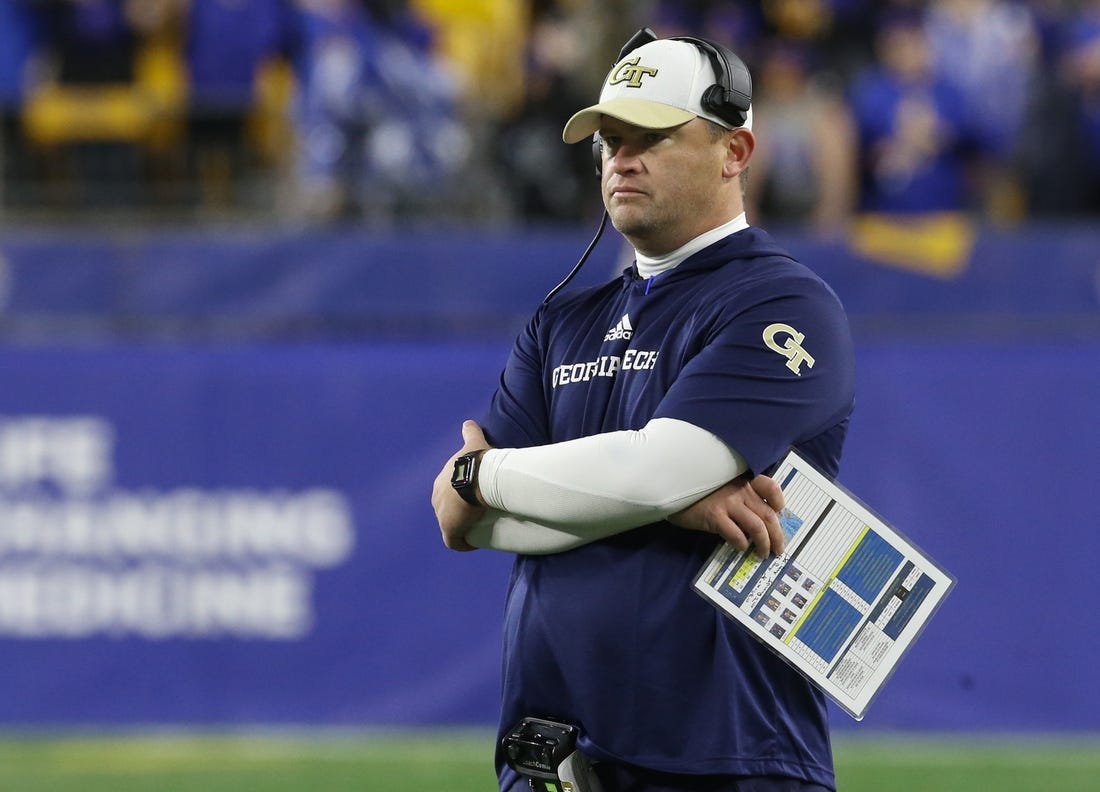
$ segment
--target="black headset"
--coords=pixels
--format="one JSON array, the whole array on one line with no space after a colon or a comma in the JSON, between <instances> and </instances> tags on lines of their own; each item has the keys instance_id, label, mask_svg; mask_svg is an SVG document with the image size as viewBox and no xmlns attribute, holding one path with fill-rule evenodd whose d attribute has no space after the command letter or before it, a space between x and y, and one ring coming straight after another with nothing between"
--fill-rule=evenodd
<instances>
[{"instance_id":1,"label":"black headset","mask_svg":"<svg viewBox=\"0 0 1100 792\"><path fill-rule=\"evenodd\" d=\"M717 82L704 90L700 102L703 109L735 128L745 124L751 103L752 83L749 71L743 61L728 48L712 40L696 37L682 36L669 39L691 43L706 55L715 73ZM620 51L615 63L621 62L630 52L659 39L650 28L642 28L630 38ZM602 155L598 133L593 140L593 155L597 173L602 172Z\"/></svg>"}]
</instances>

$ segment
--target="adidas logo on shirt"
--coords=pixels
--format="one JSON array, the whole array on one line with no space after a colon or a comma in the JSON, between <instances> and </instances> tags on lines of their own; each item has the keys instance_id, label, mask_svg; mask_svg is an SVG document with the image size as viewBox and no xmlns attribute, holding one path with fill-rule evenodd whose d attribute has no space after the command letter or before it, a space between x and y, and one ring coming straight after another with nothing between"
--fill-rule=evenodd
<instances>
[{"instance_id":1,"label":"adidas logo on shirt","mask_svg":"<svg viewBox=\"0 0 1100 792\"><path fill-rule=\"evenodd\" d=\"M615 326L610 329L604 338L604 342L623 339L628 340L632 338L633 330L628 314L625 314Z\"/></svg>"}]
</instances>

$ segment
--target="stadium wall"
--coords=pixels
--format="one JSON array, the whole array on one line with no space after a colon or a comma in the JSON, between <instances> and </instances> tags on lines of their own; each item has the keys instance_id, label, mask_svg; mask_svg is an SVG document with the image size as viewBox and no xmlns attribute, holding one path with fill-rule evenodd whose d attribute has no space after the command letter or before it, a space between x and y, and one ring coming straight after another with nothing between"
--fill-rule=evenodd
<instances>
[{"instance_id":1,"label":"stadium wall","mask_svg":"<svg viewBox=\"0 0 1100 792\"><path fill-rule=\"evenodd\" d=\"M544 230L525 238L514 234L317 232L195 234L21 233L0 239L0 372L0 724L16 726L317 724L322 725L412 725L493 722L497 687L500 611L509 558L495 553L451 554L440 545L427 497L440 462L457 447L459 421L482 414L515 330L588 241L582 233ZM1091 607L1100 507L1086 491L1100 475L1100 297L1097 274L1100 233L1087 228L1039 227L1022 232L980 230L962 267L948 274L870 260L849 243L778 234L833 284L852 315L857 337L858 400L839 480L943 563L958 579L957 587L871 709L860 729L1083 731L1100 730L1100 673L1089 660L1100 640ZM582 276L589 282L616 270L620 247L609 238Z\"/></svg>"}]
</instances>

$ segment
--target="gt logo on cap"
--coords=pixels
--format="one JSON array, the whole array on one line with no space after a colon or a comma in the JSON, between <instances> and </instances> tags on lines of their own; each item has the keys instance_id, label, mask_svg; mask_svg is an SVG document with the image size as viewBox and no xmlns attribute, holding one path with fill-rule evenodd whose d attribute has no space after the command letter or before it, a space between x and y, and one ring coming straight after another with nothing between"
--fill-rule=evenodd
<instances>
[{"instance_id":1,"label":"gt logo on cap","mask_svg":"<svg viewBox=\"0 0 1100 792\"><path fill-rule=\"evenodd\" d=\"M658 69L654 67L639 66L640 55L630 60L623 61L616 69L607 83L613 85L626 82L629 88L641 88L643 76L654 76L658 75Z\"/></svg>"},{"instance_id":2,"label":"gt logo on cap","mask_svg":"<svg viewBox=\"0 0 1100 792\"><path fill-rule=\"evenodd\" d=\"M815 360L801 345L805 336L790 326L782 323L774 323L765 328L762 338L768 347L788 359L786 366L797 375L801 376L800 368L804 362L809 368L813 368ZM777 339L780 334L788 336L782 346Z\"/></svg>"}]
</instances>

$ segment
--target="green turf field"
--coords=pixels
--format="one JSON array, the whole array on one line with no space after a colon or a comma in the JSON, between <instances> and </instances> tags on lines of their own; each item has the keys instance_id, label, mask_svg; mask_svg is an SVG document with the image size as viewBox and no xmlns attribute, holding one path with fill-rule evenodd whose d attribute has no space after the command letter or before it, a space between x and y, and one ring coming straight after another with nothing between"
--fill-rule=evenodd
<instances>
[{"instance_id":1,"label":"green turf field","mask_svg":"<svg viewBox=\"0 0 1100 792\"><path fill-rule=\"evenodd\" d=\"M392 734L345 732L309 736L301 732L220 736L156 733L143 736L63 737L3 735L0 741L0 789L4 792L368 792L492 792L495 788L488 762L493 738L486 732L432 732ZM1077 792L1100 790L1100 738L1067 740L1044 738L861 738L841 736L836 745L839 789L843 792Z\"/></svg>"}]
</instances>

